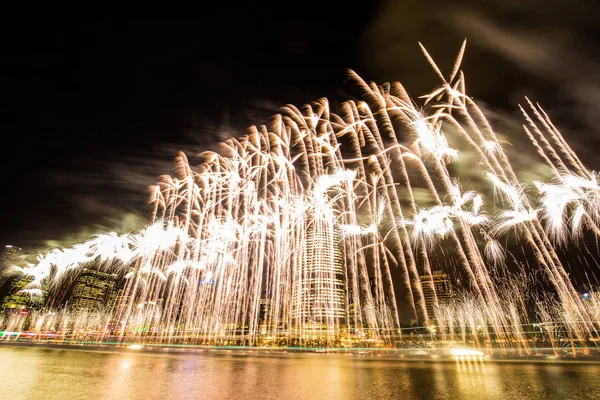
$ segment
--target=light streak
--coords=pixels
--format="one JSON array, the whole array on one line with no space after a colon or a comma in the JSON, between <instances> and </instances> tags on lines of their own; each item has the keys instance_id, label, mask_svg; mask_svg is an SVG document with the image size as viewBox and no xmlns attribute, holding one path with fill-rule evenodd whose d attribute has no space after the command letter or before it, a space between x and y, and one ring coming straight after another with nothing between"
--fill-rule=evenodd
<instances>
[{"instance_id":1,"label":"light streak","mask_svg":"<svg viewBox=\"0 0 600 400\"><path fill-rule=\"evenodd\" d=\"M63 310L12 316L0 323L9 332L18 331L29 322L36 332L65 331L108 337L117 342L181 342L213 344L334 346L344 339L355 343L393 343L400 333L400 318L395 299L397 286L412 308L405 317L436 328L434 333L451 340L490 346L493 340L528 354L529 349L522 326L526 323L525 289L513 279L504 284L507 260L502 240L515 231L520 244L535 256L535 267L558 294L551 307L540 306L537 316L544 321L559 321L574 347L598 331L598 293L590 292L585 302L578 295L554 248L587 233L600 234L600 186L596 173L585 168L540 107L530 103L535 119L525 113L527 134L540 155L556 174L552 183L536 182L538 197L526 192L527 185L518 181L505 151L483 113L465 92L465 79L459 65L464 53L464 44L447 80L423 47L426 56L443 85L424 96L430 115L411 102L400 83L381 86L369 84L353 74L364 93L365 102L345 102L336 115L325 98L299 109L289 104L268 126L252 127L249 135L224 142L221 152L205 152L203 164L193 169L183 153L177 159L178 177L164 176L151 190L152 222L138 233L103 233L81 244L40 254L35 264L11 266L6 273L31 278L20 294L57 299L85 267L116 273L125 283L115 303L101 312ZM483 191L464 190L449 165L461 155L456 149L466 147L480 158L481 177L491 184ZM450 303L442 303L434 296L434 315L429 315L423 292L435 267L462 281L460 294ZM481 351L456 349L451 352L455 357L481 357ZM455 131L465 146L451 146L446 132ZM555 347L557 333L546 327L546 335ZM392 268L398 268L399 280L392 280ZM430 200L422 205L419 190ZM491 189L495 195L492 200L483 197Z\"/></svg>"}]
</instances>

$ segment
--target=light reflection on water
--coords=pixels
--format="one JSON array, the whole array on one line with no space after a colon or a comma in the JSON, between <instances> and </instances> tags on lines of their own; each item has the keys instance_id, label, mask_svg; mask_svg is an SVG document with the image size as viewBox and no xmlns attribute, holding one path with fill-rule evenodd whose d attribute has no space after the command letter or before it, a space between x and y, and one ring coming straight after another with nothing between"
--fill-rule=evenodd
<instances>
[{"instance_id":1,"label":"light reflection on water","mask_svg":"<svg viewBox=\"0 0 600 400\"><path fill-rule=\"evenodd\" d=\"M305 354L255 354L236 352L214 352L170 354L135 352L105 352L35 348L15 348L3 346L0 350L0 399L229 399L243 398L276 399L387 399L505 399L519 398L562 399L572 398L585 399L600 399L600 364L567 364L468 362L426 362L376 359L345 355Z\"/></svg>"}]
</instances>

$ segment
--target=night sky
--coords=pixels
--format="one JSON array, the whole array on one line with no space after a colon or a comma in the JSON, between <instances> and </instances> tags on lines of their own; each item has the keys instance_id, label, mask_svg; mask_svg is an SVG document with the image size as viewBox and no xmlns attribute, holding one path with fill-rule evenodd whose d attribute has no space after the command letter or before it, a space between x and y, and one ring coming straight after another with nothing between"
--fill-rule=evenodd
<instances>
[{"instance_id":1,"label":"night sky","mask_svg":"<svg viewBox=\"0 0 600 400\"><path fill-rule=\"evenodd\" d=\"M139 228L148 214L146 187L171 170L171 161L179 149L192 153L213 147L220 140L244 134L246 126L263 123L285 103L301 104L326 96L335 101L360 97L360 91L348 80L347 67L355 70L366 79L377 81L401 80L415 99L438 84L416 43L420 40L445 70L449 69L464 37L469 40L464 65L469 93L504 119L518 121L517 104L527 95L543 104L591 169L600 168L595 152L599 145L600 61L596 37L600 37L597 15L600 7L592 2L547 1L525 7L518 1L505 1L502 7L484 2L475 8L467 2L419 1L361 2L328 2L327 7L316 2L252 3L242 7L211 5L180 11L171 19L157 19L145 14L167 18L170 13L162 10L121 10L105 18L90 10L77 9L40 11L36 17L26 10L5 14L2 26L1 88L2 104L2 206L0 213L0 244L13 244L29 249L69 242L109 230L127 231ZM522 131L505 132L519 141Z\"/></svg>"}]
</instances>

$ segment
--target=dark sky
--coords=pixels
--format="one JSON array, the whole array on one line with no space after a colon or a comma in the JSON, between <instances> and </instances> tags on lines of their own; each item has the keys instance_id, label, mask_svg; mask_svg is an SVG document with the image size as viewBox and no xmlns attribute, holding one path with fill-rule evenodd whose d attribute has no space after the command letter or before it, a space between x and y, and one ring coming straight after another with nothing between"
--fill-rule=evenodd
<instances>
[{"instance_id":1,"label":"dark sky","mask_svg":"<svg viewBox=\"0 0 600 400\"><path fill-rule=\"evenodd\" d=\"M54 9L32 15L27 9L5 14L2 26L1 73L2 121L2 207L0 211L0 244L8 243L30 248L112 229L123 230L135 229L147 214L147 186L168 170L177 151L209 148L220 139L243 134L246 126L263 123L285 103L301 104L325 95L339 101L361 95L347 78L346 68L353 68L369 81L401 80L415 99L438 83L420 53L417 42L422 41L445 69L449 67L465 36L469 42L464 65L469 92L494 109L515 117L516 104L526 93L545 105L595 169L593 149L598 144L596 104L600 104L600 78L596 37L600 37L595 2L530 2L506 1L500 6L481 1L475 8L466 1L448 2L426 1L337 2L310 2L248 3L244 7L222 2L177 12L171 20L169 10L120 10L108 18L88 9Z\"/></svg>"}]
</instances>

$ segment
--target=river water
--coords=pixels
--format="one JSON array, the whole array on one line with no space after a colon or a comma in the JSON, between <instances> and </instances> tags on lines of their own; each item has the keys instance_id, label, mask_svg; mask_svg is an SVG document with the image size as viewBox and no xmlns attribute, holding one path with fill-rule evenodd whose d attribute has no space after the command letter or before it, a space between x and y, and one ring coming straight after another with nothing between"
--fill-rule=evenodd
<instances>
[{"instance_id":1,"label":"river water","mask_svg":"<svg viewBox=\"0 0 600 400\"><path fill-rule=\"evenodd\" d=\"M126 351L121 352L0 346L0 399L212 399L475 399L480 400L503 399L600 399L600 364L570 363L419 361L388 360L357 355L253 353L246 351L213 351L178 353Z\"/></svg>"}]
</instances>

